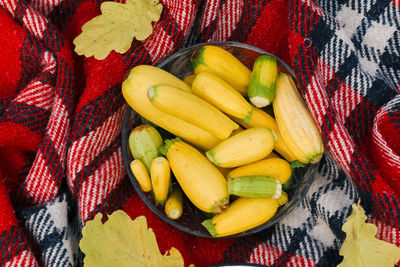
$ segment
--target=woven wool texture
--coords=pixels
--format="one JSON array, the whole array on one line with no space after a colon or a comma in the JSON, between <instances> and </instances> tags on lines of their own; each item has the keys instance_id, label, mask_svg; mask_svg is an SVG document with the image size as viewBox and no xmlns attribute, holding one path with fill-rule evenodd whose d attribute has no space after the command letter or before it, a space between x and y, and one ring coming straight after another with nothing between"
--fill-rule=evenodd
<instances>
[{"instance_id":1,"label":"woven wool texture","mask_svg":"<svg viewBox=\"0 0 400 267\"><path fill-rule=\"evenodd\" d=\"M0 147L0 266L80 266L84 255L79 250L80 228L97 213L123 209L133 218L144 214L156 235L162 253L174 246L182 253L186 265L207 266L211 264L249 262L272 266L336 266L341 260L339 249L345 237L340 228L351 211L351 205L360 198L370 221L378 226L378 237L400 247L400 58L400 1L368 0L277 0L273 1L239 0L162 0L164 8L160 21L154 25L154 33L142 43L134 40L129 51L122 55L114 52L102 61L75 55L72 40L81 33L82 24L98 15L102 0L0 0ZM319 166L317 175L306 196L297 208L274 227L247 238L215 240L194 237L176 230L159 219L145 206L134 192L124 169L121 148L121 128L127 105L122 97L120 85L129 70L137 64L155 64L180 48L201 42L231 40L255 45L278 56L293 67L298 77L298 87L322 134L327 150Z\"/></svg>"}]
</instances>

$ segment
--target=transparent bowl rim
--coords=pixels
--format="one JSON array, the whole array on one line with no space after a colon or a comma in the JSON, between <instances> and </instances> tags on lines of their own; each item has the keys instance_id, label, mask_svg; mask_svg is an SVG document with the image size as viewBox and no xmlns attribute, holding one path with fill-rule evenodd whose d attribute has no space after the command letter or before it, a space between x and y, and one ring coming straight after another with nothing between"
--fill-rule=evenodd
<instances>
[{"instance_id":1,"label":"transparent bowl rim","mask_svg":"<svg viewBox=\"0 0 400 267\"><path fill-rule=\"evenodd\" d=\"M218 239L237 238L252 235L269 228L285 217L298 206L309 190L309 189L315 178L316 171L320 162L310 165L303 177L308 177L307 182L300 194L296 195L296 199L292 199L292 205L283 213L273 216L270 220L259 226L237 234L224 237L213 237L204 233L180 224L166 216L163 212L156 208L154 204L149 200L141 189L138 183L132 173L129 162L127 137L131 129L128 129L129 120L130 120L132 112L135 112L128 104L124 118L121 135L123 161L129 178L136 192L147 207L163 221L184 232L196 236L206 238ZM255 46L247 44L231 41L214 41L216 42L199 43L186 48L184 48L170 55L156 65L157 67L162 68L169 62L193 49L207 45L222 45L231 46L248 49L263 54L271 55L277 58L280 64L282 64L291 75L296 78L294 72L290 66L273 54Z\"/></svg>"}]
</instances>

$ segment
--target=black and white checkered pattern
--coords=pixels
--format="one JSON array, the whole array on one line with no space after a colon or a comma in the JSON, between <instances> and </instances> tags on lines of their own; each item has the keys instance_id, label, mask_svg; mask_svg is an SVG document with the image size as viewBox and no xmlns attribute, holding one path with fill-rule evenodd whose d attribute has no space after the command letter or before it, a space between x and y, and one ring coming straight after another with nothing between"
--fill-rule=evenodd
<instances>
[{"instance_id":1,"label":"black and white checkered pattern","mask_svg":"<svg viewBox=\"0 0 400 267\"><path fill-rule=\"evenodd\" d=\"M45 266L61 267L76 266L78 254L79 239L77 235L72 231L70 218L72 210L71 209L71 203L68 194L63 194L45 205L26 208L20 211L19 214L24 222L26 227L41 249L42 258L44 262Z\"/></svg>"}]
</instances>

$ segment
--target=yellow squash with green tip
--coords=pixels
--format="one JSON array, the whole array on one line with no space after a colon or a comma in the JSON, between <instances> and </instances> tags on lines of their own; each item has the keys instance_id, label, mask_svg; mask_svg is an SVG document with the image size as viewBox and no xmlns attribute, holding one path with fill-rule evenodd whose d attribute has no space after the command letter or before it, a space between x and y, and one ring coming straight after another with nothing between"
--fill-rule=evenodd
<instances>
[{"instance_id":1,"label":"yellow squash with green tip","mask_svg":"<svg viewBox=\"0 0 400 267\"><path fill-rule=\"evenodd\" d=\"M247 95L247 87L250 81L251 71L239 60L232 54L226 50L220 47L211 45L207 45L200 48L192 63L193 69L196 75L202 72L210 72L218 76L224 80L228 83L240 93L243 95Z\"/></svg>"},{"instance_id":2,"label":"yellow squash with green tip","mask_svg":"<svg viewBox=\"0 0 400 267\"><path fill-rule=\"evenodd\" d=\"M171 171L169 163L167 159L161 156L159 156L152 161L150 175L151 182L154 196L156 205L161 204L163 206L167 198L170 187L171 177Z\"/></svg>"},{"instance_id":3,"label":"yellow squash with green tip","mask_svg":"<svg viewBox=\"0 0 400 267\"><path fill-rule=\"evenodd\" d=\"M240 197L232 202L230 206L226 210L210 219L203 221L202 224L210 233L214 237L221 237L233 235L256 227L266 222L275 215L279 205L276 199L270 198L252 198Z\"/></svg>"},{"instance_id":4,"label":"yellow squash with green tip","mask_svg":"<svg viewBox=\"0 0 400 267\"><path fill-rule=\"evenodd\" d=\"M221 111L206 101L195 95L172 86L163 84L151 86L148 90L148 97L151 103L158 109L170 115L174 116L203 129L211 133L221 140L228 138L235 129L239 128L239 125L233 121Z\"/></svg>"},{"instance_id":5,"label":"yellow squash with green tip","mask_svg":"<svg viewBox=\"0 0 400 267\"><path fill-rule=\"evenodd\" d=\"M275 151L277 152L288 161L291 162L296 160L295 156L289 149L283 140L279 130L275 119L267 113L261 109L257 108L253 105L253 112L249 122L247 124L245 121L231 117L235 121L241 125L246 128L259 127L265 127L269 129L273 130L276 140L275 147Z\"/></svg>"},{"instance_id":6,"label":"yellow squash with green tip","mask_svg":"<svg viewBox=\"0 0 400 267\"><path fill-rule=\"evenodd\" d=\"M146 167L145 166L141 160L137 159L134 160L130 162L130 168L142 191L147 192L151 191L152 187L150 177Z\"/></svg>"},{"instance_id":7,"label":"yellow squash with green tip","mask_svg":"<svg viewBox=\"0 0 400 267\"><path fill-rule=\"evenodd\" d=\"M317 126L301 97L291 76L285 73L280 73L277 80L276 87L276 94L273 103L273 108L277 125L283 140L296 159L305 164L318 162L322 157L324 151L324 147L321 135Z\"/></svg>"},{"instance_id":8,"label":"yellow squash with green tip","mask_svg":"<svg viewBox=\"0 0 400 267\"><path fill-rule=\"evenodd\" d=\"M266 157L273 150L275 142L274 136L271 130L263 127L257 127L244 130L224 140L206 153L207 158L216 165L226 168L236 167L256 161Z\"/></svg>"},{"instance_id":9,"label":"yellow squash with green tip","mask_svg":"<svg viewBox=\"0 0 400 267\"><path fill-rule=\"evenodd\" d=\"M171 140L169 139L165 141L165 145L160 150L161 153L166 156L169 161L172 171L184 193L195 206L201 210L208 213L219 213L226 208L229 202L229 198L226 181L224 177L214 164L212 164L203 154L193 147L177 138Z\"/></svg>"}]
</instances>

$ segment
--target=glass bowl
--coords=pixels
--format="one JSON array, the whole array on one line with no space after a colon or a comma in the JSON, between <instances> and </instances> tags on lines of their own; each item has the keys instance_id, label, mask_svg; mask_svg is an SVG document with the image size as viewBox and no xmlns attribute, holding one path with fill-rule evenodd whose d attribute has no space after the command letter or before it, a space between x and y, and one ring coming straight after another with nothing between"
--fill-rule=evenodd
<instances>
[{"instance_id":1,"label":"glass bowl","mask_svg":"<svg viewBox=\"0 0 400 267\"><path fill-rule=\"evenodd\" d=\"M132 185L145 205L161 219L176 228L192 235L209 238L233 238L242 237L254 234L271 227L284 217L288 215L300 202L304 197L314 179L318 164L310 164L300 168L294 168L292 176L292 181L288 189L284 191L288 193L289 199L287 203L279 208L276 214L267 222L259 226L237 234L226 237L212 237L209 233L206 228L201 225L201 222L207 219L207 215L199 210L185 197L182 217L176 220L172 220L165 215L163 206L156 206L151 193L146 193L141 190L138 183L133 175L129 165L133 158L130 151L128 143L128 138L131 131L134 127L142 123L141 117L133 110L128 105L123 123L122 134L122 150L125 167ZM295 77L293 70L284 62L274 55L254 46L235 42L208 42L194 45L183 49L173 54L160 62L157 66L169 72L182 79L187 75L192 74L191 63L191 58L203 45L213 45L222 47L230 52L251 69L254 62L257 57L264 54L270 55L276 57L278 62L279 71L285 72Z\"/></svg>"}]
</instances>

